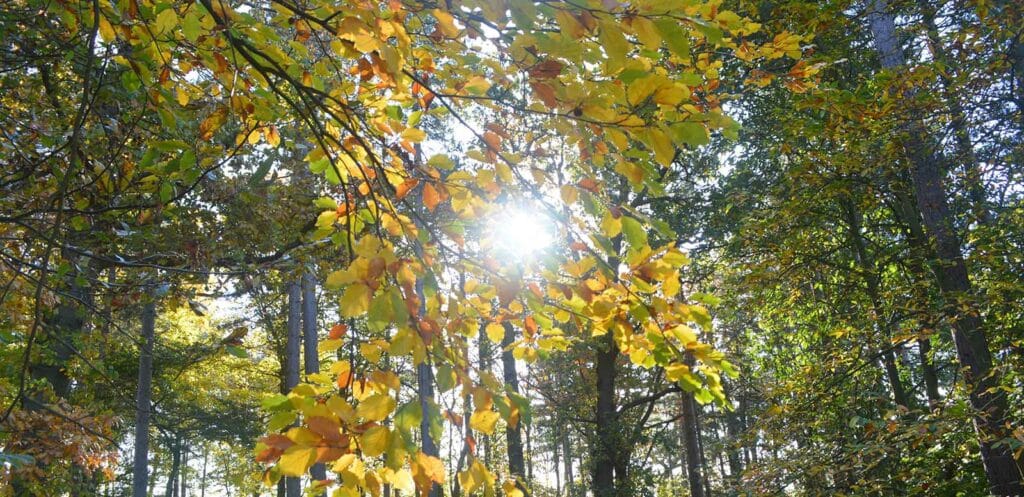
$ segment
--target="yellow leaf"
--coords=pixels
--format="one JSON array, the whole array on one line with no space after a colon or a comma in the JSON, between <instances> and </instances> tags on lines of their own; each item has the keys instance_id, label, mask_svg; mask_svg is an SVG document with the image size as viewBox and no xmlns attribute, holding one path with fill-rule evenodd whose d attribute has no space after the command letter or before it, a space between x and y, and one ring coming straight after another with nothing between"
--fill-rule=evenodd
<instances>
[{"instance_id":1,"label":"yellow leaf","mask_svg":"<svg viewBox=\"0 0 1024 497\"><path fill-rule=\"evenodd\" d=\"M474 430L490 435L494 433L495 426L500 417L499 413L489 410L481 410L473 413L470 419L470 427Z\"/></svg>"},{"instance_id":2,"label":"yellow leaf","mask_svg":"<svg viewBox=\"0 0 1024 497\"><path fill-rule=\"evenodd\" d=\"M571 185L564 185L560 187L560 194L562 199L564 203L569 204L573 204L577 201L579 192L577 188Z\"/></svg>"},{"instance_id":3,"label":"yellow leaf","mask_svg":"<svg viewBox=\"0 0 1024 497\"><path fill-rule=\"evenodd\" d=\"M616 218L610 213L606 213L603 217L601 223L601 230L603 234L609 238L613 238L621 233L622 225L621 218Z\"/></svg>"},{"instance_id":4,"label":"yellow leaf","mask_svg":"<svg viewBox=\"0 0 1024 497\"><path fill-rule=\"evenodd\" d=\"M426 138L426 134L424 131L414 128L406 128L401 134L401 138L408 141L413 142L422 142Z\"/></svg>"},{"instance_id":5,"label":"yellow leaf","mask_svg":"<svg viewBox=\"0 0 1024 497\"><path fill-rule=\"evenodd\" d=\"M304 475L309 468L315 462L317 454L316 447L297 445L293 445L284 451L278 463L278 467L283 475L288 476L296 477Z\"/></svg>"},{"instance_id":6,"label":"yellow leaf","mask_svg":"<svg viewBox=\"0 0 1024 497\"><path fill-rule=\"evenodd\" d=\"M100 15L98 30L101 37L104 42L109 43L116 39L116 33L114 29L108 20L104 17Z\"/></svg>"},{"instance_id":7,"label":"yellow leaf","mask_svg":"<svg viewBox=\"0 0 1024 497\"><path fill-rule=\"evenodd\" d=\"M349 286L341 298L340 303L341 313L343 317L354 317L364 314L369 308L371 293L369 288L365 285L357 283Z\"/></svg>"},{"instance_id":8,"label":"yellow leaf","mask_svg":"<svg viewBox=\"0 0 1024 497\"><path fill-rule=\"evenodd\" d=\"M453 16L447 12L435 8L432 12L438 22L438 26L441 32L448 38L454 38L458 37L460 30L455 25Z\"/></svg>"},{"instance_id":9,"label":"yellow leaf","mask_svg":"<svg viewBox=\"0 0 1024 497\"><path fill-rule=\"evenodd\" d=\"M649 96L656 91L663 82L663 78L653 75L638 79L631 83L627 90L627 100L629 104L635 106L640 104Z\"/></svg>"},{"instance_id":10,"label":"yellow leaf","mask_svg":"<svg viewBox=\"0 0 1024 497\"><path fill-rule=\"evenodd\" d=\"M445 480L445 469L443 463L439 458L428 455L420 451L417 455L417 462L424 474L430 478L434 483L443 484Z\"/></svg>"},{"instance_id":11,"label":"yellow leaf","mask_svg":"<svg viewBox=\"0 0 1024 497\"><path fill-rule=\"evenodd\" d=\"M267 142L270 146L275 147L280 146L281 138L276 126L270 126L264 129L264 135Z\"/></svg>"},{"instance_id":12,"label":"yellow leaf","mask_svg":"<svg viewBox=\"0 0 1024 497\"><path fill-rule=\"evenodd\" d=\"M502 484L502 488L504 492L506 497L524 497L523 492L519 488L515 480L507 480Z\"/></svg>"},{"instance_id":13,"label":"yellow leaf","mask_svg":"<svg viewBox=\"0 0 1024 497\"><path fill-rule=\"evenodd\" d=\"M390 396L382 394L374 394L361 401L356 409L356 415L370 421L380 421L386 418L394 409L396 405L396 401Z\"/></svg>"},{"instance_id":14,"label":"yellow leaf","mask_svg":"<svg viewBox=\"0 0 1024 497\"><path fill-rule=\"evenodd\" d=\"M468 92L475 95L482 95L490 88L491 84L487 79L482 76L475 76L467 81L463 88Z\"/></svg>"},{"instance_id":15,"label":"yellow leaf","mask_svg":"<svg viewBox=\"0 0 1024 497\"><path fill-rule=\"evenodd\" d=\"M497 343L501 343L505 333L503 326L495 322L491 322L486 326L485 331L487 336L492 342Z\"/></svg>"},{"instance_id":16,"label":"yellow leaf","mask_svg":"<svg viewBox=\"0 0 1024 497\"><path fill-rule=\"evenodd\" d=\"M374 426L361 435L359 439L359 444L365 456L372 457L376 457L384 453L387 447L389 441L390 433L388 428L384 426Z\"/></svg>"},{"instance_id":17,"label":"yellow leaf","mask_svg":"<svg viewBox=\"0 0 1024 497\"><path fill-rule=\"evenodd\" d=\"M646 48L653 51L659 50L661 43L661 37L657 30L657 28L653 22L646 18L641 16L632 17L631 26L638 39L643 43Z\"/></svg>"}]
</instances>

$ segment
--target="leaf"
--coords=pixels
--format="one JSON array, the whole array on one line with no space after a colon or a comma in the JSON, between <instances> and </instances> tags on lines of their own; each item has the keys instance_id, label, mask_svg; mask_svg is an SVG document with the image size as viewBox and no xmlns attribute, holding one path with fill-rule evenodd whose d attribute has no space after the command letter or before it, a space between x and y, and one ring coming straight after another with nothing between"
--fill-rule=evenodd
<instances>
[{"instance_id":1,"label":"leaf","mask_svg":"<svg viewBox=\"0 0 1024 497\"><path fill-rule=\"evenodd\" d=\"M298 477L304 475L316 460L317 455L317 451L316 447L300 445L293 445L284 451L278 462L278 467L283 475L287 476Z\"/></svg>"},{"instance_id":2,"label":"leaf","mask_svg":"<svg viewBox=\"0 0 1024 497\"><path fill-rule=\"evenodd\" d=\"M425 183L422 192L422 199L425 205L430 212L433 212L441 202L441 197L439 193L431 183Z\"/></svg>"},{"instance_id":3,"label":"leaf","mask_svg":"<svg viewBox=\"0 0 1024 497\"><path fill-rule=\"evenodd\" d=\"M646 230L640 221L634 218L626 216L621 217L622 223L622 231L631 247L639 248L647 245L647 235Z\"/></svg>"},{"instance_id":4,"label":"leaf","mask_svg":"<svg viewBox=\"0 0 1024 497\"><path fill-rule=\"evenodd\" d=\"M644 44L647 49L654 51L659 50L662 40L654 23L645 17L637 16L631 19L631 26L639 41Z\"/></svg>"},{"instance_id":5,"label":"leaf","mask_svg":"<svg viewBox=\"0 0 1024 497\"><path fill-rule=\"evenodd\" d=\"M669 48L676 56L684 60L690 60L690 42L688 33L683 28L679 22L671 18L662 18L654 22Z\"/></svg>"},{"instance_id":6,"label":"leaf","mask_svg":"<svg viewBox=\"0 0 1024 497\"><path fill-rule=\"evenodd\" d=\"M384 453L389 443L390 432L388 428L384 426L374 426L362 434L359 439L359 445L362 450L364 455L368 457L376 457Z\"/></svg>"},{"instance_id":7,"label":"leaf","mask_svg":"<svg viewBox=\"0 0 1024 497\"><path fill-rule=\"evenodd\" d=\"M500 417L499 413L491 410L479 410L474 412L470 418L470 427L474 430L490 435L494 432L495 426Z\"/></svg>"},{"instance_id":8,"label":"leaf","mask_svg":"<svg viewBox=\"0 0 1024 497\"><path fill-rule=\"evenodd\" d=\"M405 140L415 143L421 142L426 139L426 133L420 129L414 128L407 128L401 133L400 137Z\"/></svg>"},{"instance_id":9,"label":"leaf","mask_svg":"<svg viewBox=\"0 0 1024 497\"><path fill-rule=\"evenodd\" d=\"M370 289L365 285L358 283L349 286L341 298L340 303L341 315L344 317L354 317L359 316L367 312L370 303L371 293Z\"/></svg>"},{"instance_id":10,"label":"leaf","mask_svg":"<svg viewBox=\"0 0 1024 497\"><path fill-rule=\"evenodd\" d=\"M178 17L173 5L168 5L165 9L158 14L152 26L153 31L155 35L159 35L164 34L174 29L178 24Z\"/></svg>"},{"instance_id":11,"label":"leaf","mask_svg":"<svg viewBox=\"0 0 1024 497\"><path fill-rule=\"evenodd\" d=\"M491 322L485 327L485 331L487 336L489 340L495 343L501 343L504 337L505 333L504 327L500 323Z\"/></svg>"},{"instance_id":12,"label":"leaf","mask_svg":"<svg viewBox=\"0 0 1024 497\"><path fill-rule=\"evenodd\" d=\"M561 198L565 204L570 205L575 203L578 199L579 193L578 189L571 185L562 185L560 188L560 194Z\"/></svg>"},{"instance_id":13,"label":"leaf","mask_svg":"<svg viewBox=\"0 0 1024 497\"><path fill-rule=\"evenodd\" d=\"M396 407L396 401L388 395L382 394L374 394L361 401L356 408L356 415L368 421L380 421L386 418Z\"/></svg>"},{"instance_id":14,"label":"leaf","mask_svg":"<svg viewBox=\"0 0 1024 497\"><path fill-rule=\"evenodd\" d=\"M622 69L625 65L631 46L624 36L618 24L608 20L600 21L599 40L608 58L608 72L613 73L617 72Z\"/></svg>"},{"instance_id":15,"label":"leaf","mask_svg":"<svg viewBox=\"0 0 1024 497\"><path fill-rule=\"evenodd\" d=\"M116 40L116 33L113 27L110 23L105 16L99 16L99 22L98 31L102 40L107 43L110 43Z\"/></svg>"},{"instance_id":16,"label":"leaf","mask_svg":"<svg viewBox=\"0 0 1024 497\"><path fill-rule=\"evenodd\" d=\"M445 36L449 38L457 38L460 32L459 28L455 26L453 16L447 12L435 8L432 13L438 22L438 27Z\"/></svg>"}]
</instances>

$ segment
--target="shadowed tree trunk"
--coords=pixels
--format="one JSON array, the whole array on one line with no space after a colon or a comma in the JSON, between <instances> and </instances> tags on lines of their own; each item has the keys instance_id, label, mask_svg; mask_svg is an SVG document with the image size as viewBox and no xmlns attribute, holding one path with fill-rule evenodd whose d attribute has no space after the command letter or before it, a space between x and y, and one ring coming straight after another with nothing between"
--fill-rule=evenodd
<instances>
[{"instance_id":1,"label":"shadowed tree trunk","mask_svg":"<svg viewBox=\"0 0 1024 497\"><path fill-rule=\"evenodd\" d=\"M907 156L911 164L911 176L918 207L930 243L934 245L940 269L938 276L939 287L946 302L947 311L954 327L953 337L958 358L970 389L970 402L976 413L974 420L979 439L982 460L988 480L990 492L996 495L1024 495L1020 471L1008 446L995 444L1006 436L1003 426L1007 418L1007 400L1004 391L995 387L999 383L993 375L992 358L977 307L971 303L972 289L961 251L961 243L955 230L942 178L928 132L918 117L911 111L905 116L906 122L900 130ZM895 20L885 0L872 0L867 17L883 69L899 69L906 63L896 36Z\"/></svg>"},{"instance_id":2,"label":"shadowed tree trunk","mask_svg":"<svg viewBox=\"0 0 1024 497\"><path fill-rule=\"evenodd\" d=\"M702 457L701 453L694 395L684 390L680 395L681 415L680 423L682 428L682 440L687 478L690 491L690 497L705 497L705 488L702 470ZM692 358L687 357L688 361L692 367Z\"/></svg>"},{"instance_id":3,"label":"shadowed tree trunk","mask_svg":"<svg viewBox=\"0 0 1024 497\"><path fill-rule=\"evenodd\" d=\"M522 437L522 424L517 422L515 426L506 425L506 435L509 469L510 475L516 479L520 489L526 492L525 479L525 468ZM514 328L511 323L503 322L504 334L501 344L502 350L503 379L506 386L512 392L519 393L518 378L516 368L515 359L509 347L516 339Z\"/></svg>"},{"instance_id":4,"label":"shadowed tree trunk","mask_svg":"<svg viewBox=\"0 0 1024 497\"><path fill-rule=\"evenodd\" d=\"M320 369L318 353L318 340L316 282L314 275L308 271L303 274L301 281L302 303L302 320L304 360L304 370L306 375L319 373ZM326 469L324 463L316 463L310 469L310 474L313 480L326 480ZM327 495L325 491L318 495Z\"/></svg>"},{"instance_id":5,"label":"shadowed tree trunk","mask_svg":"<svg viewBox=\"0 0 1024 497\"><path fill-rule=\"evenodd\" d=\"M138 379L136 397L136 409L134 451L132 497L147 497L147 491L149 487L148 474L149 432L152 386L152 366L155 337L155 302L149 300L143 307L141 319L141 344L139 358Z\"/></svg>"},{"instance_id":6,"label":"shadowed tree trunk","mask_svg":"<svg viewBox=\"0 0 1024 497\"><path fill-rule=\"evenodd\" d=\"M302 297L300 283L293 281L287 284L287 329L285 375L285 388L289 391L299 383L300 354L302 333L301 324L301 303ZM299 478L289 477L285 479L286 497L301 497L301 482Z\"/></svg>"}]
</instances>

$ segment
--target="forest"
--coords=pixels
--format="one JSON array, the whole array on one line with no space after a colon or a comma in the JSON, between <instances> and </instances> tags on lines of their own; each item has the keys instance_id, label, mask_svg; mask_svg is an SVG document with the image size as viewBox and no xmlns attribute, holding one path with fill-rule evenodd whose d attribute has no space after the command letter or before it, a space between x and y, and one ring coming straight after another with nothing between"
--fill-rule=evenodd
<instances>
[{"instance_id":1,"label":"forest","mask_svg":"<svg viewBox=\"0 0 1024 497\"><path fill-rule=\"evenodd\" d=\"M0 15L0 497L639 497L1024 496L1024 2L1006 0L5 0Z\"/></svg>"}]
</instances>

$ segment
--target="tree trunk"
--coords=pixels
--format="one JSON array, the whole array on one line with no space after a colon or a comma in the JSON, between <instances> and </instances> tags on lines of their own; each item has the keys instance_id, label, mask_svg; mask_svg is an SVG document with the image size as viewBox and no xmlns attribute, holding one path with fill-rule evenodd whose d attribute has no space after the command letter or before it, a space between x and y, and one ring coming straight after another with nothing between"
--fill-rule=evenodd
<instances>
[{"instance_id":1,"label":"tree trunk","mask_svg":"<svg viewBox=\"0 0 1024 497\"><path fill-rule=\"evenodd\" d=\"M203 456L202 473L200 485L200 497L206 497L205 492L206 492L207 478L208 451L206 443L203 446Z\"/></svg>"},{"instance_id":2,"label":"tree trunk","mask_svg":"<svg viewBox=\"0 0 1024 497\"><path fill-rule=\"evenodd\" d=\"M924 124L910 114L902 132L907 156L911 163L911 175L919 209L930 241L935 247L941 269L938 276L940 290L947 302L947 311L954 326L954 344L970 390L971 405L977 411L974 420L980 443L982 460L988 479L990 492L999 496L1024 494L1020 471L1009 448L995 444L1007 436L1003 428L1007 415L1007 400L1004 391L995 387L999 383L992 373L992 359L978 310L971 302L971 285L961 251L960 241L955 231L941 175ZM868 17L877 52L884 68L895 69L904 66L903 54L897 42L894 17L884 0L873 0Z\"/></svg>"},{"instance_id":3,"label":"tree trunk","mask_svg":"<svg viewBox=\"0 0 1024 497\"><path fill-rule=\"evenodd\" d=\"M918 348L920 359L922 366L922 374L924 381L927 399L931 407L935 407L941 400L938 384L938 379L931 355L931 344L929 338L918 339Z\"/></svg>"},{"instance_id":4,"label":"tree trunk","mask_svg":"<svg viewBox=\"0 0 1024 497\"><path fill-rule=\"evenodd\" d=\"M285 374L285 387L289 391L299 384L300 353L302 337L301 320L301 288L298 282L292 281L287 284L287 332ZM285 478L286 497L301 497L301 479L292 477Z\"/></svg>"},{"instance_id":5,"label":"tree trunk","mask_svg":"<svg viewBox=\"0 0 1024 497\"><path fill-rule=\"evenodd\" d=\"M726 441L726 452L729 469L730 478L735 489L739 483L743 468L740 451L738 445L741 432L739 413L733 410L723 410L723 416L725 417ZM724 392L727 398L732 398L731 383L723 377L722 383Z\"/></svg>"},{"instance_id":6,"label":"tree trunk","mask_svg":"<svg viewBox=\"0 0 1024 497\"><path fill-rule=\"evenodd\" d=\"M875 262L873 258L867 251L862 232L862 216L853 199L845 199L844 207L850 241L854 249L854 256L863 273L867 291L874 315L874 321L876 328L882 335L885 341L882 345L882 361L895 404L899 406L909 407L909 400L900 377L892 347L891 339L893 334L888 321L885 317L881 299L879 279Z\"/></svg>"},{"instance_id":7,"label":"tree trunk","mask_svg":"<svg viewBox=\"0 0 1024 497\"><path fill-rule=\"evenodd\" d=\"M319 373L320 369L318 351L318 340L316 282L314 275L309 272L304 272L301 281L302 303L302 319L304 362L304 370L307 375ZM326 469L324 463L316 463L309 469L312 480L326 480ZM326 495L326 490L317 495Z\"/></svg>"},{"instance_id":8,"label":"tree trunk","mask_svg":"<svg viewBox=\"0 0 1024 497\"><path fill-rule=\"evenodd\" d=\"M596 442L592 450L592 489L594 497L609 497L616 496L615 479L614 481L617 445L616 440L617 427L615 401L616 360L619 352L610 331L601 337L596 363L597 387L596 420Z\"/></svg>"},{"instance_id":9,"label":"tree trunk","mask_svg":"<svg viewBox=\"0 0 1024 497\"><path fill-rule=\"evenodd\" d=\"M524 493L526 493L525 478L525 469L522 438L522 424L517 422L515 426L506 425L506 436L509 470L510 475L517 480L517 484ZM519 388L515 360L512 351L507 348L516 340L515 331L511 323L503 322L504 334L501 344L502 352L503 379L507 389L515 393L519 393Z\"/></svg>"},{"instance_id":10,"label":"tree trunk","mask_svg":"<svg viewBox=\"0 0 1024 497\"><path fill-rule=\"evenodd\" d=\"M699 446L695 400L692 393L684 391L680 394L682 438L687 479L690 491L690 497L705 497L704 479L702 473L702 459Z\"/></svg>"},{"instance_id":11,"label":"tree trunk","mask_svg":"<svg viewBox=\"0 0 1024 497\"><path fill-rule=\"evenodd\" d=\"M153 351L155 339L155 317L156 313L155 302L149 300L143 307L141 319L141 331L142 341L139 357L138 380L137 384L133 474L132 497L147 497L148 477L149 429L151 404L153 363Z\"/></svg>"},{"instance_id":12,"label":"tree trunk","mask_svg":"<svg viewBox=\"0 0 1024 497\"><path fill-rule=\"evenodd\" d=\"M182 438L181 447L180 454L181 452L180 475L180 488L179 497L187 497L188 468L189 452L188 442L187 438Z\"/></svg>"},{"instance_id":13,"label":"tree trunk","mask_svg":"<svg viewBox=\"0 0 1024 497\"><path fill-rule=\"evenodd\" d=\"M571 443L567 427L563 426L560 430L564 470L564 478L567 497L575 497L575 489L573 473L573 459L571 447Z\"/></svg>"},{"instance_id":14,"label":"tree trunk","mask_svg":"<svg viewBox=\"0 0 1024 497\"><path fill-rule=\"evenodd\" d=\"M430 420L434 396L433 384L434 380L432 368L426 359L417 366L417 394L422 413L420 428L422 451L426 456L439 457L439 449L430 431ZM426 314L426 301L422 279L418 279L415 286L415 290L420 300L419 312L421 316ZM443 488L435 482L431 486L429 497L442 497Z\"/></svg>"}]
</instances>

